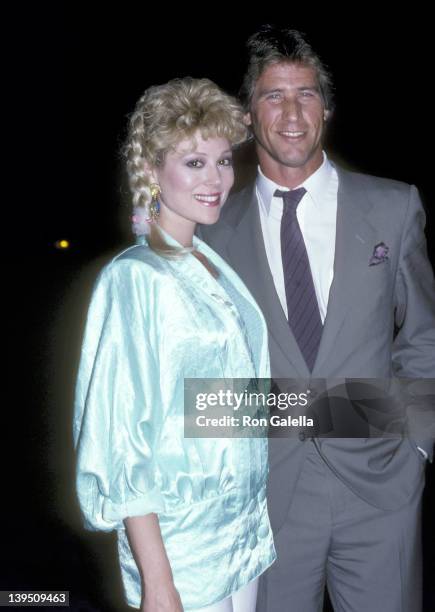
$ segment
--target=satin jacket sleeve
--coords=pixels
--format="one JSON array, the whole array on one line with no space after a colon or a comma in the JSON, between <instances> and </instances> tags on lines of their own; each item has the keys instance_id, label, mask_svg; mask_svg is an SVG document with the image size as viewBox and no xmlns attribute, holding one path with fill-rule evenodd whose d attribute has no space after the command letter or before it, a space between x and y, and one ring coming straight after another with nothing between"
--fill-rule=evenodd
<instances>
[{"instance_id":1,"label":"satin jacket sleeve","mask_svg":"<svg viewBox=\"0 0 435 612\"><path fill-rule=\"evenodd\" d=\"M119 260L107 266L102 272L96 284L89 309L82 350L75 399L74 439L77 450L77 490L87 529L108 531L119 527L124 517L142 515L163 510L163 499L156 484L153 460L155 428L151 423L151 412L159 410L159 387L155 384L158 374L148 332L137 313L149 307L134 281L135 267ZM142 385L133 385L133 380L142 380Z\"/></svg>"}]
</instances>

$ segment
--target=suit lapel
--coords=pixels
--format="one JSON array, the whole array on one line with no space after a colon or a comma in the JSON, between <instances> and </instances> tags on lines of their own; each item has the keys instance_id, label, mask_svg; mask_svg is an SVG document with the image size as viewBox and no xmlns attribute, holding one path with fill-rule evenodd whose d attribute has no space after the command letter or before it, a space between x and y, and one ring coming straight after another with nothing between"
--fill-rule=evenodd
<instances>
[{"instance_id":1,"label":"suit lapel","mask_svg":"<svg viewBox=\"0 0 435 612\"><path fill-rule=\"evenodd\" d=\"M349 172L336 168L339 180L337 211L336 238L334 264L334 274L329 296L327 313L318 354L313 371L313 378L319 372L323 370L334 349L334 343L346 316L355 302L355 295L362 273L369 265L368 256L371 246L375 244L376 230L368 221L367 216L372 204L356 178Z\"/></svg>"},{"instance_id":2,"label":"suit lapel","mask_svg":"<svg viewBox=\"0 0 435 612\"><path fill-rule=\"evenodd\" d=\"M254 186L250 191L249 197L245 197L246 205L227 244L228 253L231 264L244 281L262 310L268 325L269 332L281 349L283 354L293 368L304 378L309 377L309 371L282 309L269 266L263 238L257 200Z\"/></svg>"}]
</instances>

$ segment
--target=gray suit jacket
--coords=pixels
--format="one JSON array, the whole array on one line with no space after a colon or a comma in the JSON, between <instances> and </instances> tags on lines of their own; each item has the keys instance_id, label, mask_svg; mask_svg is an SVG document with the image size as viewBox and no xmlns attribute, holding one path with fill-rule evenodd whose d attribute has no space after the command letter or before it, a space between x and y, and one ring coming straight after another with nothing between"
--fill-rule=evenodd
<instances>
[{"instance_id":1,"label":"gray suit jacket","mask_svg":"<svg viewBox=\"0 0 435 612\"><path fill-rule=\"evenodd\" d=\"M313 372L309 372L280 304L269 267L262 235L254 184L229 198L216 225L199 227L198 234L228 262L242 278L262 309L268 324L272 377L277 378L357 378L388 379L392 377L435 378L435 286L431 266L427 256L424 229L425 216L416 188L400 182L349 172L337 167L339 182L334 274L322 339ZM315 443L330 468L363 499L380 508L393 509L405 504L424 483L424 461L417 449L415 441L408 438L316 438ZM279 529L287 515L293 490L308 447L303 441L279 438L270 440L269 509L274 530ZM382 242L389 246L388 259L377 265L369 266L374 246ZM433 439L417 441L432 456Z\"/></svg>"}]
</instances>

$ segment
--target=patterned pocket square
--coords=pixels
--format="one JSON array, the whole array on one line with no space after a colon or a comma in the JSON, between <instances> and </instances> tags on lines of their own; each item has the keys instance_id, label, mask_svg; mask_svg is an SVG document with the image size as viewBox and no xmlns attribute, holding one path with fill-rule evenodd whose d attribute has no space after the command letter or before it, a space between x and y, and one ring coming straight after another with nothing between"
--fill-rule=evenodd
<instances>
[{"instance_id":1,"label":"patterned pocket square","mask_svg":"<svg viewBox=\"0 0 435 612\"><path fill-rule=\"evenodd\" d=\"M371 257L369 262L369 266L377 265L386 261L390 258L388 256L389 248L383 241L374 247L373 255Z\"/></svg>"}]
</instances>

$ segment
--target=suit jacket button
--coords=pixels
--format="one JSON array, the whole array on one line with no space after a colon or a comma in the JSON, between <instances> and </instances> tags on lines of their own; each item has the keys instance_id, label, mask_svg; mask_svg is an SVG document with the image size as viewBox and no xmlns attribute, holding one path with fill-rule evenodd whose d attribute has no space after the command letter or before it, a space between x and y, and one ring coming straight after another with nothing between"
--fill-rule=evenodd
<instances>
[{"instance_id":1,"label":"suit jacket button","mask_svg":"<svg viewBox=\"0 0 435 612\"><path fill-rule=\"evenodd\" d=\"M304 432L300 432L298 435L300 441L304 442L306 438L306 434Z\"/></svg>"}]
</instances>

